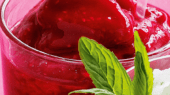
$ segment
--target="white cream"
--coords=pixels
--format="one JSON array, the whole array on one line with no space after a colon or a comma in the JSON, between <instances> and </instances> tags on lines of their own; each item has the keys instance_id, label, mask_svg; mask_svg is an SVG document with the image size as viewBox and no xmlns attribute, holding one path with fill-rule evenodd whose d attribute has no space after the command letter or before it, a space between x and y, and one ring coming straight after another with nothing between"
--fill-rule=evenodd
<instances>
[{"instance_id":1,"label":"white cream","mask_svg":"<svg viewBox=\"0 0 170 95\"><path fill-rule=\"evenodd\" d=\"M152 95L170 95L170 69L161 70L157 69L154 69L153 72L154 81L153 82L153 88Z\"/></svg>"}]
</instances>

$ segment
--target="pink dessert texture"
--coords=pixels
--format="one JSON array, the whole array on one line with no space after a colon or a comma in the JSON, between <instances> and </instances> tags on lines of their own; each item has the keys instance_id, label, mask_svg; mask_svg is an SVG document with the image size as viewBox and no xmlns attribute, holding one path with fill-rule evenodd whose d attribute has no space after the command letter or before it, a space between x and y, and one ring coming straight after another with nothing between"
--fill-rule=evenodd
<instances>
[{"instance_id":1,"label":"pink dessert texture","mask_svg":"<svg viewBox=\"0 0 170 95\"><path fill-rule=\"evenodd\" d=\"M102 44L107 48L114 52L116 56L120 59L124 59L134 57L134 52L135 52L133 44L134 41L133 36L134 31L137 30L148 52L153 51L165 45L169 42L170 38L169 32L170 26L169 15L164 11L158 8L151 5L147 5L146 14L144 19L137 19L135 16L135 12L136 2L133 0L45 0L37 6L39 7L33 8L23 19L18 26L13 29L13 34L22 41L30 46L47 53L65 58L74 59L80 59L78 49L78 41L81 36L84 36L93 39ZM81 63L77 65L78 64L66 65L70 63L61 61L62 62L55 63L48 60L44 62L40 60L34 60L34 55L27 63L23 69L19 68L7 59L2 52L2 59L3 67L4 83L5 95L67 95L71 91L81 89L86 89L95 87L90 79L88 74ZM17 64L23 64L23 61L27 59L30 54L20 52L20 50L15 48L14 51L13 60L17 62ZM75 95L85 95L83 94L72 94ZM17 52L21 53L16 54Z\"/></svg>"},{"instance_id":2,"label":"pink dessert texture","mask_svg":"<svg viewBox=\"0 0 170 95\"><path fill-rule=\"evenodd\" d=\"M154 7L150 5L148 5L145 18L141 20L136 20L134 16L135 16L135 6L136 6L135 2L130 1L126 0L117 0L118 4L115 0L108 1L110 0L103 1L103 0L71 0L73 1L65 0L60 1L58 0L45 0L40 6L38 10L33 10L29 13L28 13L20 24L13 32L17 37L25 43L37 49L45 52L51 54L59 56L66 58L76 59L80 59L77 48L78 48L78 39L83 36L94 39L95 40L114 52L120 60L121 59L130 58L134 56L133 37L133 33L135 30L139 31L142 40L147 48L148 52L155 50L163 46L168 43L169 39L169 15L162 10ZM125 6L123 2L127 2Z\"/></svg>"}]
</instances>

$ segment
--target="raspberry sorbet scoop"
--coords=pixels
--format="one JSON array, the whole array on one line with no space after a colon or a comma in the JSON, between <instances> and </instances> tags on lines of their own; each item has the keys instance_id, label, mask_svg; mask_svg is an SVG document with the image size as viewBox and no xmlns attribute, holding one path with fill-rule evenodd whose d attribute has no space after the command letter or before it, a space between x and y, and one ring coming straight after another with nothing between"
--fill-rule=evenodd
<instances>
[{"instance_id":1,"label":"raspberry sorbet scoop","mask_svg":"<svg viewBox=\"0 0 170 95\"><path fill-rule=\"evenodd\" d=\"M80 59L78 52L78 41L81 36L84 36L93 39L102 44L107 48L114 52L119 59L134 57L133 36L133 31L138 30L142 40L147 48L148 52L159 48L168 43L169 39L169 15L163 11L150 5L148 5L145 18L139 21L135 19L134 14L135 16L134 9L135 11L136 2L129 0L44 0L40 5L38 9L34 9L30 11L20 23L20 25L13 30L13 33L21 40L27 44L37 49L45 52L51 54L59 56L66 58L76 59Z\"/></svg>"}]
</instances>

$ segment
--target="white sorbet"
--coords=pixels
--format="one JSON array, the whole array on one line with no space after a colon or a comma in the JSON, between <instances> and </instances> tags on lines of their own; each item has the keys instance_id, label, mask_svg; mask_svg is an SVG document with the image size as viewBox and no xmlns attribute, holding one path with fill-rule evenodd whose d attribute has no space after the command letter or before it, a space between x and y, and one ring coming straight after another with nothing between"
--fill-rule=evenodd
<instances>
[{"instance_id":1,"label":"white sorbet","mask_svg":"<svg viewBox=\"0 0 170 95\"><path fill-rule=\"evenodd\" d=\"M161 70L157 69L154 69L153 72L154 81L153 82L153 88L152 95L170 95L170 69Z\"/></svg>"}]
</instances>

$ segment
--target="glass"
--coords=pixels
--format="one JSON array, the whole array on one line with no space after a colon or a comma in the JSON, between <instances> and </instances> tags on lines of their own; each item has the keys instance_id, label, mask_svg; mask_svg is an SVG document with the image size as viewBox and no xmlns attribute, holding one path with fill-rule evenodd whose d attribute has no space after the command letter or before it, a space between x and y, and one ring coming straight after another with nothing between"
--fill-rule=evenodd
<instances>
[{"instance_id":1,"label":"glass","mask_svg":"<svg viewBox=\"0 0 170 95\"><path fill-rule=\"evenodd\" d=\"M73 90L78 89L83 89L90 88L94 87L91 80L82 63L80 60L76 60L68 59L48 54L44 52L35 49L23 43L13 35L10 31L15 25L17 25L20 20L25 16L28 11L34 7L37 3L42 3L40 2L44 0L5 0L5 1L2 6L1 11L1 18L0 23L2 31L0 32L1 44L1 54L3 67L3 77L4 91L5 95L67 95L67 93ZM153 52L150 52L149 55L150 59L153 59L161 56L168 55L170 52L170 44L167 44L167 45ZM168 4L170 4L170 1L166 0L162 0L159 4L160 0L150 0L149 3L152 3L157 6L157 5L165 10L170 14L170 10L168 10ZM128 59L121 59L120 61L126 69L134 65L133 64L134 58L130 58ZM163 60L161 61L164 63L167 61ZM163 6L162 2L166 2ZM75 94L78 95L80 94Z\"/></svg>"},{"instance_id":2,"label":"glass","mask_svg":"<svg viewBox=\"0 0 170 95\"><path fill-rule=\"evenodd\" d=\"M166 56L162 56L152 59L149 60L150 64L150 67L153 69L157 69L162 70L169 69L170 67L170 63L169 65L170 59L170 55L164 55ZM128 73L131 79L133 79L134 75L134 66L130 67L132 68L127 69L127 73Z\"/></svg>"}]
</instances>

